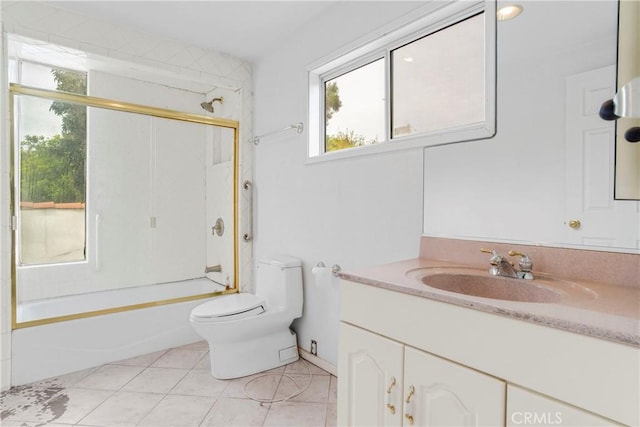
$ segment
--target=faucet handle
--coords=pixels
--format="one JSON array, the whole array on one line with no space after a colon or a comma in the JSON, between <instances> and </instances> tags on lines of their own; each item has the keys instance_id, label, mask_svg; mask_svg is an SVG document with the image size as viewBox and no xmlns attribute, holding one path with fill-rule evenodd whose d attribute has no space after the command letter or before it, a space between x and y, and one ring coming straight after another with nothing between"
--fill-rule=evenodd
<instances>
[{"instance_id":1,"label":"faucet handle","mask_svg":"<svg viewBox=\"0 0 640 427\"><path fill-rule=\"evenodd\" d=\"M525 279L533 279L533 276L531 272L533 266L533 262L527 254L517 251L512 250L507 253L511 256L521 256L519 263L520 270L523 275Z\"/></svg>"},{"instance_id":2,"label":"faucet handle","mask_svg":"<svg viewBox=\"0 0 640 427\"><path fill-rule=\"evenodd\" d=\"M479 250L484 253L488 253L492 255L489 261L491 267L489 270L489 274L490 274L495 276L499 274L499 269L498 267L504 258L501 256L494 250L482 248Z\"/></svg>"},{"instance_id":3,"label":"faucet handle","mask_svg":"<svg viewBox=\"0 0 640 427\"><path fill-rule=\"evenodd\" d=\"M507 253L511 256L520 256L521 258L519 262L519 265L522 271L529 272L530 272L532 267L533 263L530 257L526 254L522 252L512 250Z\"/></svg>"},{"instance_id":4,"label":"faucet handle","mask_svg":"<svg viewBox=\"0 0 640 427\"><path fill-rule=\"evenodd\" d=\"M482 248L479 250L484 253L487 253L492 254L492 259L496 258L501 258L501 257L495 250Z\"/></svg>"},{"instance_id":5,"label":"faucet handle","mask_svg":"<svg viewBox=\"0 0 640 427\"><path fill-rule=\"evenodd\" d=\"M480 251L484 253L488 253L493 255L490 259L490 263L495 265L496 264L500 262L504 258L494 250L490 249L481 248Z\"/></svg>"}]
</instances>

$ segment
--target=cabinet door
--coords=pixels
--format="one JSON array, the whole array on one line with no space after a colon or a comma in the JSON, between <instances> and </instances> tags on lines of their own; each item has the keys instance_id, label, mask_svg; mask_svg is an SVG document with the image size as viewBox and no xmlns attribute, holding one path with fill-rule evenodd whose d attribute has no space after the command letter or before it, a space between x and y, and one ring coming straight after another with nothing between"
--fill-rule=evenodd
<instances>
[{"instance_id":1,"label":"cabinet door","mask_svg":"<svg viewBox=\"0 0 640 427\"><path fill-rule=\"evenodd\" d=\"M601 426L617 426L621 425L612 421L559 401L509 384L507 390L507 426L512 427L524 425L529 426L588 426L592 427Z\"/></svg>"},{"instance_id":2,"label":"cabinet door","mask_svg":"<svg viewBox=\"0 0 640 427\"><path fill-rule=\"evenodd\" d=\"M407 347L405 351L404 408L405 425L436 426L500 426L504 424L506 386L505 382L438 357Z\"/></svg>"},{"instance_id":3,"label":"cabinet door","mask_svg":"<svg viewBox=\"0 0 640 427\"><path fill-rule=\"evenodd\" d=\"M353 326L341 323L340 330L338 368L338 425L345 426L402 426L402 379L403 345Z\"/></svg>"}]
</instances>

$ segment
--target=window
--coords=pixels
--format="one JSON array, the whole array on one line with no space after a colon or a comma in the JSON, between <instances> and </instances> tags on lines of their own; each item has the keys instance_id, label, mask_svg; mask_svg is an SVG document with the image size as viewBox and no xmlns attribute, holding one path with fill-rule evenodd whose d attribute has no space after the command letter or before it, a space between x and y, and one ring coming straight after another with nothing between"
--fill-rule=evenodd
<instances>
[{"instance_id":1,"label":"window","mask_svg":"<svg viewBox=\"0 0 640 427\"><path fill-rule=\"evenodd\" d=\"M440 4L440 9L431 9L420 19L404 26L400 30L382 32L382 36L335 59L310 70L310 107L309 128L310 136L309 157L320 157L324 154L350 153L349 155L408 147L436 145L492 137L495 133L495 20L494 5L490 2L451 2L442 7L442 2L434 2Z\"/></svg>"},{"instance_id":2,"label":"window","mask_svg":"<svg viewBox=\"0 0 640 427\"><path fill-rule=\"evenodd\" d=\"M15 97L14 112L17 171L19 171L18 201L18 233L19 261L21 265L30 265L77 261L85 260L86 149L86 128L87 108L84 106L25 95ZM12 61L14 81L25 85L86 95L87 80L86 73L54 68L28 62Z\"/></svg>"},{"instance_id":3,"label":"window","mask_svg":"<svg viewBox=\"0 0 640 427\"><path fill-rule=\"evenodd\" d=\"M462 21L391 51L392 99L392 138L408 135L426 133L484 121L485 82L484 57L484 17L482 13Z\"/></svg>"},{"instance_id":4,"label":"window","mask_svg":"<svg viewBox=\"0 0 640 427\"><path fill-rule=\"evenodd\" d=\"M379 59L325 82L325 151L329 152L352 147L375 144L385 140L385 128L384 124L385 110L384 59Z\"/></svg>"}]
</instances>

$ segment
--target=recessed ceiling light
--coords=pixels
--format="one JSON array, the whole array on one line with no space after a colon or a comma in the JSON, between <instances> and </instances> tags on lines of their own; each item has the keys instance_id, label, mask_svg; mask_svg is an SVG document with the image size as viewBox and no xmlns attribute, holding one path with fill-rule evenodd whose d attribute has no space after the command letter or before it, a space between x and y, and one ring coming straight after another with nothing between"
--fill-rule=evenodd
<instances>
[{"instance_id":1,"label":"recessed ceiling light","mask_svg":"<svg viewBox=\"0 0 640 427\"><path fill-rule=\"evenodd\" d=\"M515 18L523 12L523 7L519 5L508 5L500 8L497 12L497 18L499 21L503 21Z\"/></svg>"}]
</instances>

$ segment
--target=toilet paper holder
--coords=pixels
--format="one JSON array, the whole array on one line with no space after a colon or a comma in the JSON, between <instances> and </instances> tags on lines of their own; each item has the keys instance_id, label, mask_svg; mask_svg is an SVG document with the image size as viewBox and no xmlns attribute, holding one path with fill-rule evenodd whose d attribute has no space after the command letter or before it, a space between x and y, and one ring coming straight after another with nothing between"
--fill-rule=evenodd
<instances>
[{"instance_id":1,"label":"toilet paper holder","mask_svg":"<svg viewBox=\"0 0 640 427\"><path fill-rule=\"evenodd\" d=\"M339 272L341 271L341 267L339 265L335 264L331 267L331 271L333 275L337 277ZM327 266L321 261L317 263L317 267L323 268Z\"/></svg>"}]
</instances>

